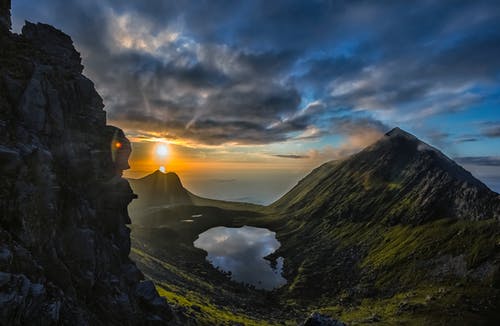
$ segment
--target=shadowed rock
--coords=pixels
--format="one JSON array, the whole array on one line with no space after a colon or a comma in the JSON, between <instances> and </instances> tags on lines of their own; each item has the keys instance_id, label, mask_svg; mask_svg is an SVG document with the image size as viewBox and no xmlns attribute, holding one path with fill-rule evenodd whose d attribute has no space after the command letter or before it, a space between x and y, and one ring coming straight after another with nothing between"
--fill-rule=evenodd
<instances>
[{"instance_id":1,"label":"shadowed rock","mask_svg":"<svg viewBox=\"0 0 500 326\"><path fill-rule=\"evenodd\" d=\"M313 312L301 325L302 326L346 326L343 322L333 319L327 316L321 314L317 312Z\"/></svg>"},{"instance_id":2,"label":"shadowed rock","mask_svg":"<svg viewBox=\"0 0 500 326\"><path fill-rule=\"evenodd\" d=\"M130 246L128 205L135 197L126 179L121 178L123 170L128 168L130 144L121 130L107 125L101 97L97 93L92 82L81 74L83 68L79 54L74 48L70 37L49 25L26 23L20 36L7 31L0 33L0 170L0 325L14 324L135 325L154 321L165 324L173 322L174 315L164 300L158 296L152 282L143 280L143 275L129 258ZM0 5L0 28L10 28L10 1L1 0Z\"/></svg>"},{"instance_id":3,"label":"shadowed rock","mask_svg":"<svg viewBox=\"0 0 500 326\"><path fill-rule=\"evenodd\" d=\"M11 4L11 0L0 0L0 30L10 30L11 26L11 18L10 14Z\"/></svg>"}]
</instances>

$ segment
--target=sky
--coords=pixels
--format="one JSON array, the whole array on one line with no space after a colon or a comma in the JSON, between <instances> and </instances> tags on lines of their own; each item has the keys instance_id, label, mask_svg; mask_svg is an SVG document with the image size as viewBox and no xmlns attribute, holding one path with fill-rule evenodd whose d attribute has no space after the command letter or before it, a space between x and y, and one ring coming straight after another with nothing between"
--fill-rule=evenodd
<instances>
[{"instance_id":1,"label":"sky","mask_svg":"<svg viewBox=\"0 0 500 326\"><path fill-rule=\"evenodd\" d=\"M12 6L14 31L20 31L25 20L48 23L70 35L82 57L85 75L92 79L106 106L108 122L123 129L132 142L133 152L127 177L140 177L163 166L167 170L177 172L187 187L197 194L224 199L269 203L285 192L313 168L326 161L346 157L375 141L391 128L398 126L440 149L465 167L494 190L500 193L500 1L264 1L254 0L248 1L68 0L14 0ZM161 152L156 149L164 143L168 153Z\"/></svg>"}]
</instances>

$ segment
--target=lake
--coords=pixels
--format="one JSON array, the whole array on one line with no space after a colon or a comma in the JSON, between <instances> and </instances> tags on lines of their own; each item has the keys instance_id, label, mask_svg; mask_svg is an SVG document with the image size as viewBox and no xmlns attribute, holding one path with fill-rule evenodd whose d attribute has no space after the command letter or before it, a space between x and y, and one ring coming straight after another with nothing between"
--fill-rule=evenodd
<instances>
[{"instance_id":1,"label":"lake","mask_svg":"<svg viewBox=\"0 0 500 326\"><path fill-rule=\"evenodd\" d=\"M275 233L267 229L247 226L238 228L220 227L212 228L200 234L194 242L194 246L207 251L207 260L215 267L225 272L231 272L231 280L238 282L250 284L260 289L271 290L285 284L286 280L281 276L284 260L281 256L276 260L276 264L275 268L272 267L270 261L263 258L277 250L280 246Z\"/></svg>"}]
</instances>

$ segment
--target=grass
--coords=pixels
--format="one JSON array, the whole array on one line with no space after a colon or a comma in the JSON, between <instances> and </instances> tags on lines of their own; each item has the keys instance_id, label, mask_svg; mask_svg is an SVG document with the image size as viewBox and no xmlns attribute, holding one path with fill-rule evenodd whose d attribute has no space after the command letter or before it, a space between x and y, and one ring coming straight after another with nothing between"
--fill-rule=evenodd
<instances>
[{"instance_id":1,"label":"grass","mask_svg":"<svg viewBox=\"0 0 500 326\"><path fill-rule=\"evenodd\" d=\"M245 313L240 313L234 312L232 308L217 306L213 304L209 298L202 296L198 293L191 291L184 291L177 287L161 282L157 284L157 290L161 297L165 297L168 302L177 306L183 307L187 315L195 316L197 321L201 325L232 325L235 323L251 326L259 326L276 325L279 323L271 323L264 320L256 319L248 317Z\"/></svg>"},{"instance_id":2,"label":"grass","mask_svg":"<svg viewBox=\"0 0 500 326\"><path fill-rule=\"evenodd\" d=\"M487 323L490 317L479 311L473 311L465 309L457 311L456 307L463 307L463 297L476 296L485 290L480 288L457 289L453 287L420 287L410 291L398 293L389 298L383 299L379 299L367 298L362 300L359 305L347 307L337 305L321 308L318 310L328 315L338 316L339 319L350 324L356 324L376 321L378 325L430 325L470 325L470 321L474 320L476 325Z\"/></svg>"},{"instance_id":3,"label":"grass","mask_svg":"<svg viewBox=\"0 0 500 326\"><path fill-rule=\"evenodd\" d=\"M230 281L227 277L217 271L204 259L205 255L202 251L193 247L187 248L184 244L175 241L163 242L162 247L169 250L161 250L158 245L138 238L137 230L133 230L132 235L133 246L131 257L146 276L154 281L158 288L158 292L172 304L176 305L185 315L193 317L202 325L231 325L235 324L254 325L274 325L287 321L289 317L279 316L274 316L276 311L280 312L280 304L271 299L269 292L252 289ZM294 320L291 325L297 324Z\"/></svg>"},{"instance_id":4,"label":"grass","mask_svg":"<svg viewBox=\"0 0 500 326\"><path fill-rule=\"evenodd\" d=\"M197 207L196 211L203 209L203 224L169 222L168 227L180 234L177 241L174 237L158 235L155 243L150 242L138 251L138 242L147 238L147 233L133 231L134 255L140 257L140 268L155 281L161 294L204 324L241 323L247 325L295 324L312 311L320 311L350 324L378 321L382 325L394 325L447 324L451 321L458 326L476 320L480 323L497 318L492 298L498 298L499 290L491 285L498 283L498 275L478 277L466 271L473 271L497 255L500 242L499 222L495 220L473 221L442 219L417 225L389 224L383 219L336 219L329 217L299 218L297 214L278 214L272 209L264 210L259 208L258 214L236 209L226 214L204 207ZM285 276L290 282L277 292L269 295L242 289L216 271L209 272L211 266L203 265L205 254L190 246L198 233L220 223L235 227L245 224L270 228L277 233L282 246L275 255L285 256ZM397 209L410 211L413 203L404 197ZM390 183L384 188L389 190L399 187ZM159 275L152 275L159 270L160 265L162 270ZM282 315L273 315L277 310ZM188 215L196 212L188 210Z\"/></svg>"},{"instance_id":5,"label":"grass","mask_svg":"<svg viewBox=\"0 0 500 326\"><path fill-rule=\"evenodd\" d=\"M288 241L284 243L281 254L287 258L290 283L282 298L289 304L305 307L310 311L318 310L349 323L356 324L380 319L380 325L469 324L473 320L482 325L500 317L495 311L500 297L498 272L480 275L485 262L491 262L498 256L500 241L499 222L493 219L481 221L470 221L443 219L416 226L398 224L393 226L372 222L333 222L326 219L307 224L289 223L299 230L287 235ZM310 233L310 238L304 239L297 235Z\"/></svg>"}]
</instances>

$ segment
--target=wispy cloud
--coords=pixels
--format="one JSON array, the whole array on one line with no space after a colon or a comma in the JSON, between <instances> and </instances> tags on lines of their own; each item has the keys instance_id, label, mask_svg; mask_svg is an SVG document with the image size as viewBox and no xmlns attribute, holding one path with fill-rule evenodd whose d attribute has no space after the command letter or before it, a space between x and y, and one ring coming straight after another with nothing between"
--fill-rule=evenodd
<instances>
[{"instance_id":1,"label":"wispy cloud","mask_svg":"<svg viewBox=\"0 0 500 326\"><path fill-rule=\"evenodd\" d=\"M273 156L281 158L294 159L302 159L309 158L309 156L305 155L287 154L274 154Z\"/></svg>"},{"instance_id":2,"label":"wispy cloud","mask_svg":"<svg viewBox=\"0 0 500 326\"><path fill-rule=\"evenodd\" d=\"M454 159L458 162L462 164L470 165L489 166L496 166L500 167L500 157L490 156L480 156L478 157L455 157Z\"/></svg>"},{"instance_id":3,"label":"wispy cloud","mask_svg":"<svg viewBox=\"0 0 500 326\"><path fill-rule=\"evenodd\" d=\"M499 138L500 136L500 122L485 122L487 123L483 123L482 132L483 135L487 137L495 138Z\"/></svg>"}]
</instances>

